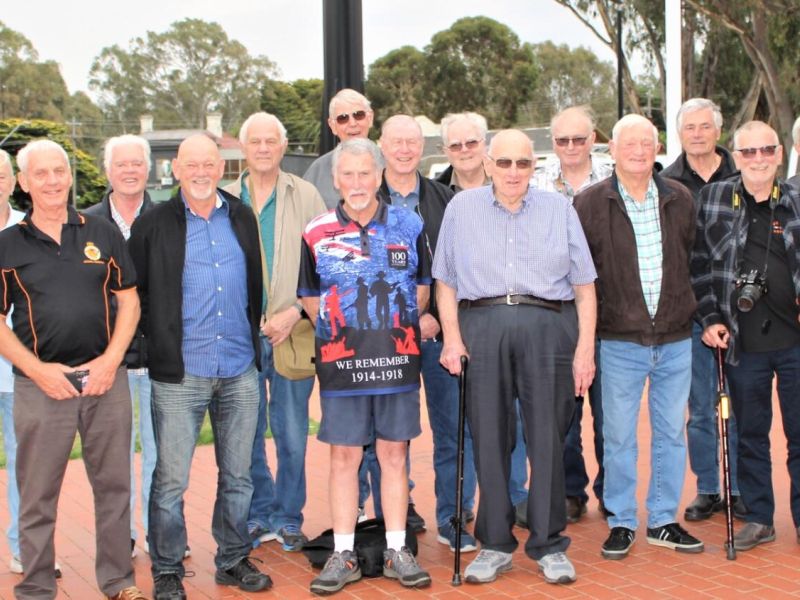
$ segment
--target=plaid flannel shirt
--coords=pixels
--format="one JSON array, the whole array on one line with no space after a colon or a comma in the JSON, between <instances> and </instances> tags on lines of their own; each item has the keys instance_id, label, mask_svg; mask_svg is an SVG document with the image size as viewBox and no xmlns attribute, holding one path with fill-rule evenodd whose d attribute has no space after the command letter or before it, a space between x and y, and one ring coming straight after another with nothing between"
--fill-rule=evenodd
<instances>
[{"instance_id":1,"label":"plaid flannel shirt","mask_svg":"<svg viewBox=\"0 0 800 600\"><path fill-rule=\"evenodd\" d=\"M739 333L738 316L733 307L736 278L747 239L748 227L746 204L741 198L741 175L735 178L706 185L700 192L695 242L691 259L691 274L692 284L698 304L697 319L704 329L713 324L724 324L731 332L726 361L733 365L738 364L736 341ZM800 191L780 182L778 205L788 208L791 214L784 228L783 238L796 295L800 299ZM739 191L739 206L734 206L734 194Z\"/></svg>"}]
</instances>

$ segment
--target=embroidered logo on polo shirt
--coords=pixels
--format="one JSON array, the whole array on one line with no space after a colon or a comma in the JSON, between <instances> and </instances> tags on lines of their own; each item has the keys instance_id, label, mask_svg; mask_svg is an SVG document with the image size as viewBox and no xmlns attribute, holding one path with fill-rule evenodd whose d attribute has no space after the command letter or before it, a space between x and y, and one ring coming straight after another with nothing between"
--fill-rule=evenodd
<instances>
[{"instance_id":1,"label":"embroidered logo on polo shirt","mask_svg":"<svg viewBox=\"0 0 800 600\"><path fill-rule=\"evenodd\" d=\"M102 254L100 249L91 241L87 241L84 250L84 254L86 258L92 261L97 261L101 259Z\"/></svg>"},{"instance_id":2,"label":"embroidered logo on polo shirt","mask_svg":"<svg viewBox=\"0 0 800 600\"><path fill-rule=\"evenodd\" d=\"M390 267L398 269L407 269L409 260L407 247L402 245L387 245L388 263Z\"/></svg>"}]
</instances>

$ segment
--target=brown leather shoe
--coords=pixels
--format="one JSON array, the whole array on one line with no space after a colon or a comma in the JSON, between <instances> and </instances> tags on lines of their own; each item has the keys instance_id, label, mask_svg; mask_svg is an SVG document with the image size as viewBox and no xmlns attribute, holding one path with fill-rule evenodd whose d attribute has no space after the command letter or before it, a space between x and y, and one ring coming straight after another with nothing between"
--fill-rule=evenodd
<instances>
[{"instance_id":1,"label":"brown leather shoe","mask_svg":"<svg viewBox=\"0 0 800 600\"><path fill-rule=\"evenodd\" d=\"M775 540L775 530L773 526L752 522L748 522L734 537L734 549L742 551L749 550L760 544L771 542Z\"/></svg>"},{"instance_id":2,"label":"brown leather shoe","mask_svg":"<svg viewBox=\"0 0 800 600\"><path fill-rule=\"evenodd\" d=\"M135 586L129 586L131 587L125 588L113 596L107 596L111 600L150 600L140 589Z\"/></svg>"},{"instance_id":3,"label":"brown leather shoe","mask_svg":"<svg viewBox=\"0 0 800 600\"><path fill-rule=\"evenodd\" d=\"M567 523L573 524L578 522L583 514L587 512L586 502L583 502L580 498L572 496L566 496L566 517Z\"/></svg>"}]
</instances>

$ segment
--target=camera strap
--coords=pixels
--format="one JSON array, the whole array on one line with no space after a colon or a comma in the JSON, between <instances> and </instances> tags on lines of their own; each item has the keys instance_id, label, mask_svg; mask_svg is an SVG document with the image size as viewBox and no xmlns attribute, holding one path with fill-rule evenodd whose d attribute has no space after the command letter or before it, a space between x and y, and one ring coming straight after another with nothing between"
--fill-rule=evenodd
<instances>
[{"instance_id":1,"label":"camera strap","mask_svg":"<svg viewBox=\"0 0 800 600\"><path fill-rule=\"evenodd\" d=\"M774 183L769 199L770 213L768 232L764 262L763 275L765 282L767 276L769 253L770 249L775 211L779 198L780 192L780 188L778 184ZM739 185L734 187L731 201L734 212L738 211L741 206L741 199L738 188L742 183L740 179Z\"/></svg>"}]
</instances>

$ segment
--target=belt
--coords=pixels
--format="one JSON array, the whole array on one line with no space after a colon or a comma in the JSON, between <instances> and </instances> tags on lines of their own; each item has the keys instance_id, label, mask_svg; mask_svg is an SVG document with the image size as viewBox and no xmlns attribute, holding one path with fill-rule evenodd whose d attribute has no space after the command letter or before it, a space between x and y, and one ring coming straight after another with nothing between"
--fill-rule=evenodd
<instances>
[{"instance_id":1,"label":"belt","mask_svg":"<svg viewBox=\"0 0 800 600\"><path fill-rule=\"evenodd\" d=\"M506 294L508 295L472 300L463 300L459 301L459 308L469 309L470 308L503 305L507 305L511 306L518 305L527 305L540 307L560 312L563 304L570 304L575 301L569 300L564 301L558 300L548 300L530 295L522 295Z\"/></svg>"}]
</instances>

